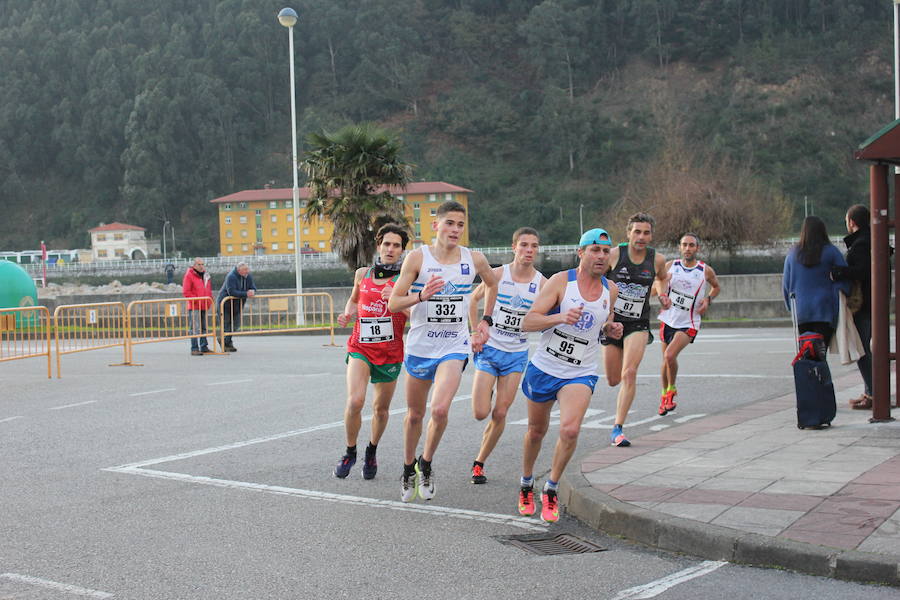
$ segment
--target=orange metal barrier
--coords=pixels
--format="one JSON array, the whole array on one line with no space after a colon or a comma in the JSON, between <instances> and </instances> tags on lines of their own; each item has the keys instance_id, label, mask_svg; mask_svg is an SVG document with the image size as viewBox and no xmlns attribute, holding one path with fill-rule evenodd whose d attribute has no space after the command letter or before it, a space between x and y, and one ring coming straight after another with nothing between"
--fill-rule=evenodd
<instances>
[{"instance_id":1,"label":"orange metal barrier","mask_svg":"<svg viewBox=\"0 0 900 600\"><path fill-rule=\"evenodd\" d=\"M194 338L190 333L190 319L188 308L191 301L207 301L211 309L206 310L206 326L207 332L203 337L212 337L215 350L217 323L217 318L211 298L182 298L175 298L133 301L127 306L126 319L128 330L126 346L126 364L133 364L133 349L135 345Z\"/></svg>"},{"instance_id":2,"label":"orange metal barrier","mask_svg":"<svg viewBox=\"0 0 900 600\"><path fill-rule=\"evenodd\" d=\"M218 307L220 328L216 333L220 347L224 348L224 335L239 336L285 333L303 331L326 330L330 332L331 345L334 345L334 313L333 298L329 293L320 293L295 293L256 295L248 299L241 310L234 315L235 330L231 332L224 332L225 318L224 311L229 309L229 304L235 300L235 307L240 300L231 296L223 299ZM302 300L304 323L297 324L297 302Z\"/></svg>"},{"instance_id":3,"label":"orange metal barrier","mask_svg":"<svg viewBox=\"0 0 900 600\"><path fill-rule=\"evenodd\" d=\"M121 301L104 303L65 305L58 306L54 311L53 320L57 369L57 378L61 377L61 355L121 346L127 362L125 307Z\"/></svg>"},{"instance_id":4,"label":"orange metal barrier","mask_svg":"<svg viewBox=\"0 0 900 600\"><path fill-rule=\"evenodd\" d=\"M24 307L0 309L0 362L16 360L34 357L46 356L48 377L52 378L50 334L51 330L51 319L48 309L43 306Z\"/></svg>"}]
</instances>

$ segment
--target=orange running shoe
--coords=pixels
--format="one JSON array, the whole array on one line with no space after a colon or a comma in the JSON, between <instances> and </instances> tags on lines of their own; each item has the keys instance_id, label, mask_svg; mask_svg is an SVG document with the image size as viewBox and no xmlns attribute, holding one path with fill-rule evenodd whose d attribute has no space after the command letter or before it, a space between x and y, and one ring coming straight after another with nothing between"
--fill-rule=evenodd
<instances>
[{"instance_id":1,"label":"orange running shoe","mask_svg":"<svg viewBox=\"0 0 900 600\"><path fill-rule=\"evenodd\" d=\"M541 496L542 505L541 518L544 522L549 523L557 522L559 518L559 511L557 493L555 490L545 489Z\"/></svg>"},{"instance_id":2,"label":"orange running shoe","mask_svg":"<svg viewBox=\"0 0 900 600\"><path fill-rule=\"evenodd\" d=\"M536 510L534 499L533 488L529 486L530 487L521 487L519 496L518 509L520 515L525 516L533 516Z\"/></svg>"}]
</instances>

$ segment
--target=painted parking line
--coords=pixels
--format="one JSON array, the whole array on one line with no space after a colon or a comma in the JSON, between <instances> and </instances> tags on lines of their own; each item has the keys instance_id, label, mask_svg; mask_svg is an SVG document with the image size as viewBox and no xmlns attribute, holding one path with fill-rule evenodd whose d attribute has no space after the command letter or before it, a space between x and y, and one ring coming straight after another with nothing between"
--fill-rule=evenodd
<instances>
[{"instance_id":1,"label":"painted parking line","mask_svg":"<svg viewBox=\"0 0 900 600\"><path fill-rule=\"evenodd\" d=\"M72 404L71 404L48 408L47 410L61 410L69 408L77 407L95 403L98 402L95 400L86 401Z\"/></svg>"},{"instance_id":2,"label":"painted parking line","mask_svg":"<svg viewBox=\"0 0 900 600\"><path fill-rule=\"evenodd\" d=\"M668 576L649 583L624 590L614 597L613 600L640 600L653 598L677 585L712 572L729 563L718 561L704 561L698 565L679 571Z\"/></svg>"},{"instance_id":3,"label":"painted parking line","mask_svg":"<svg viewBox=\"0 0 900 600\"><path fill-rule=\"evenodd\" d=\"M545 532L548 526L533 518L455 508L430 504L406 503L396 501L355 496L256 483L230 480L150 469L130 467L115 467L104 469L106 471L195 484L288 496L375 508L386 509L507 525L529 531Z\"/></svg>"},{"instance_id":4,"label":"painted parking line","mask_svg":"<svg viewBox=\"0 0 900 600\"><path fill-rule=\"evenodd\" d=\"M113 598L112 594L105 592L57 582L35 577L13 573L1 573L0 579L4 579L43 588L80 596L100 599Z\"/></svg>"},{"instance_id":5,"label":"painted parking line","mask_svg":"<svg viewBox=\"0 0 900 600\"><path fill-rule=\"evenodd\" d=\"M130 397L135 397L163 393L167 392L176 391L176 388L166 388L164 389L147 391L129 394Z\"/></svg>"},{"instance_id":6,"label":"painted parking line","mask_svg":"<svg viewBox=\"0 0 900 600\"><path fill-rule=\"evenodd\" d=\"M13 417L9 417L0 419L0 423L10 422L11 421L23 418L22 416L11 416Z\"/></svg>"}]
</instances>

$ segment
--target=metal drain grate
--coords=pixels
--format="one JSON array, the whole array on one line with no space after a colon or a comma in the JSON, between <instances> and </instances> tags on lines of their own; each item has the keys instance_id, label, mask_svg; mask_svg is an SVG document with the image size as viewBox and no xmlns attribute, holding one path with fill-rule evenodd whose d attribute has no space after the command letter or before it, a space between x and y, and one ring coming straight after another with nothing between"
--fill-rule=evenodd
<instances>
[{"instance_id":1,"label":"metal drain grate","mask_svg":"<svg viewBox=\"0 0 900 600\"><path fill-rule=\"evenodd\" d=\"M599 552L605 551L607 549L580 538L571 534L559 534L551 536L544 534L527 534L512 536L498 536L494 538L502 543L514 546L537 555L557 555Z\"/></svg>"}]
</instances>

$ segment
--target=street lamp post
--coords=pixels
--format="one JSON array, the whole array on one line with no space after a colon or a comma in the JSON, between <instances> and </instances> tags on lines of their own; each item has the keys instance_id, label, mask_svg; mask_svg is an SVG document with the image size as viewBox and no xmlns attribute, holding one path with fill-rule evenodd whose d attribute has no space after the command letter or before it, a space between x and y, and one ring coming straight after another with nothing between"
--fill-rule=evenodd
<instances>
[{"instance_id":1,"label":"street lamp post","mask_svg":"<svg viewBox=\"0 0 900 600\"><path fill-rule=\"evenodd\" d=\"M294 57L293 28L298 19L297 12L290 8L283 8L278 15L278 22L289 29L289 45L291 100L292 165L293 178L292 203L294 214L294 244L297 304L296 322L299 327L305 324L305 317L303 308L302 292L302 255L300 243L300 213L296 128L295 76Z\"/></svg>"},{"instance_id":2,"label":"street lamp post","mask_svg":"<svg viewBox=\"0 0 900 600\"><path fill-rule=\"evenodd\" d=\"M580 231L580 235L584 235L583 216L583 204L579 204L579 217Z\"/></svg>"}]
</instances>

